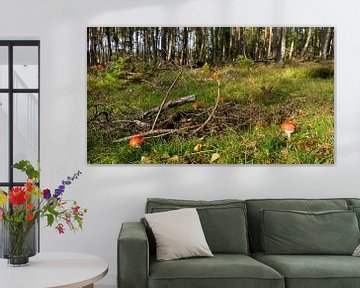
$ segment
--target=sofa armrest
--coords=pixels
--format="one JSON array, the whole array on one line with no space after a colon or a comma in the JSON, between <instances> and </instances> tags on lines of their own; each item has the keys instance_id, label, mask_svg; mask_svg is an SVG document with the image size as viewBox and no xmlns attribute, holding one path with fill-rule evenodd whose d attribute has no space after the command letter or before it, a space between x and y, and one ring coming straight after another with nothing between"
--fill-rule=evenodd
<instances>
[{"instance_id":1,"label":"sofa armrest","mask_svg":"<svg viewBox=\"0 0 360 288\"><path fill-rule=\"evenodd\" d=\"M131 223L123 223L118 237L117 248L118 255L117 256L118 266L117 270L118 276L118 288L146 288L148 285L149 263L149 247L148 240L144 225L140 223L133 222Z\"/></svg>"}]
</instances>

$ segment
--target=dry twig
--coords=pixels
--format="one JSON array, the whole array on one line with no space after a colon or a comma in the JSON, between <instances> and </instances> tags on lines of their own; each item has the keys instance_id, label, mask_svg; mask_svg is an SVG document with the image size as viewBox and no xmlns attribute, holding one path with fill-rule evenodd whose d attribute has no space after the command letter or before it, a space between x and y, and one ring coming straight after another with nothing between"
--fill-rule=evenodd
<instances>
[{"instance_id":1,"label":"dry twig","mask_svg":"<svg viewBox=\"0 0 360 288\"><path fill-rule=\"evenodd\" d=\"M192 134L194 134L203 129L208 123L211 120L214 115L220 101L220 94L221 96L220 90L221 86L220 84L220 80L217 80L218 86L218 91L217 96L214 107L209 116L203 124L192 132Z\"/></svg>"},{"instance_id":2,"label":"dry twig","mask_svg":"<svg viewBox=\"0 0 360 288\"><path fill-rule=\"evenodd\" d=\"M183 70L182 69L171 85L166 93L160 106L157 114L154 121L152 126L151 131L155 130L154 129L159 116L167 98L170 92L183 72Z\"/></svg>"}]
</instances>

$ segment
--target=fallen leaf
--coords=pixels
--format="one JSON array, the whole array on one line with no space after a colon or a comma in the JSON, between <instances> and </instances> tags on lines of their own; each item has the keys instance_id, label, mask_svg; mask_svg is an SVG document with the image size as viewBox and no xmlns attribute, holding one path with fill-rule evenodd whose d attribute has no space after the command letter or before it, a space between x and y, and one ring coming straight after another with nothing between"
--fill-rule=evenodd
<instances>
[{"instance_id":1,"label":"fallen leaf","mask_svg":"<svg viewBox=\"0 0 360 288\"><path fill-rule=\"evenodd\" d=\"M141 159L141 164L151 164L151 158L150 157L142 156Z\"/></svg>"},{"instance_id":2,"label":"fallen leaf","mask_svg":"<svg viewBox=\"0 0 360 288\"><path fill-rule=\"evenodd\" d=\"M220 158L220 154L218 153L213 153L211 157L210 163L212 163L216 161Z\"/></svg>"},{"instance_id":3,"label":"fallen leaf","mask_svg":"<svg viewBox=\"0 0 360 288\"><path fill-rule=\"evenodd\" d=\"M173 155L169 160L172 162L177 163L175 162L179 162L180 159L178 155Z\"/></svg>"},{"instance_id":4,"label":"fallen leaf","mask_svg":"<svg viewBox=\"0 0 360 288\"><path fill-rule=\"evenodd\" d=\"M161 156L162 159L169 159L170 157L169 153L168 152L164 152Z\"/></svg>"},{"instance_id":5,"label":"fallen leaf","mask_svg":"<svg viewBox=\"0 0 360 288\"><path fill-rule=\"evenodd\" d=\"M203 146L203 144L201 143L197 143L199 144L196 144L193 150L193 151L198 152L202 150Z\"/></svg>"},{"instance_id":6,"label":"fallen leaf","mask_svg":"<svg viewBox=\"0 0 360 288\"><path fill-rule=\"evenodd\" d=\"M281 151L281 154L285 157L287 157L289 153L289 150L287 148L283 148Z\"/></svg>"},{"instance_id":7,"label":"fallen leaf","mask_svg":"<svg viewBox=\"0 0 360 288\"><path fill-rule=\"evenodd\" d=\"M328 150L332 148L332 145L329 143L324 143L320 145L319 144L319 149L321 149Z\"/></svg>"},{"instance_id":8,"label":"fallen leaf","mask_svg":"<svg viewBox=\"0 0 360 288\"><path fill-rule=\"evenodd\" d=\"M261 127L265 127L269 126L269 123L265 121L258 121L257 120L256 125Z\"/></svg>"}]
</instances>

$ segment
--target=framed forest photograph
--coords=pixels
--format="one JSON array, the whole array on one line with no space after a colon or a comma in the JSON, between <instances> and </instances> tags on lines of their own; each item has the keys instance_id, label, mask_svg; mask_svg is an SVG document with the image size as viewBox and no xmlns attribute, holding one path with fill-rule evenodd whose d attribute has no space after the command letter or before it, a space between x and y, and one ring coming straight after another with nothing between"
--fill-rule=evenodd
<instances>
[{"instance_id":1,"label":"framed forest photograph","mask_svg":"<svg viewBox=\"0 0 360 288\"><path fill-rule=\"evenodd\" d=\"M334 77L335 27L87 27L87 160L89 164L334 164Z\"/></svg>"}]
</instances>

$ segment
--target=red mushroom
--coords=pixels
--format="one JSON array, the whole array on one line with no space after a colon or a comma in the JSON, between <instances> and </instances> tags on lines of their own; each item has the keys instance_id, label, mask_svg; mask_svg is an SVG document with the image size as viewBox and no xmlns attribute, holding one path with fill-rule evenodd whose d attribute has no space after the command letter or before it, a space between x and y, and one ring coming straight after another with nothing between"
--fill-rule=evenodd
<instances>
[{"instance_id":1,"label":"red mushroom","mask_svg":"<svg viewBox=\"0 0 360 288\"><path fill-rule=\"evenodd\" d=\"M280 124L280 129L285 132L286 135L289 139L290 137L292 132L293 134L294 130L295 132L296 126L292 121L287 120L285 121L284 122Z\"/></svg>"},{"instance_id":2,"label":"red mushroom","mask_svg":"<svg viewBox=\"0 0 360 288\"><path fill-rule=\"evenodd\" d=\"M139 148L144 144L145 140L143 137L139 136L133 136L129 141L129 145L133 148Z\"/></svg>"}]
</instances>

